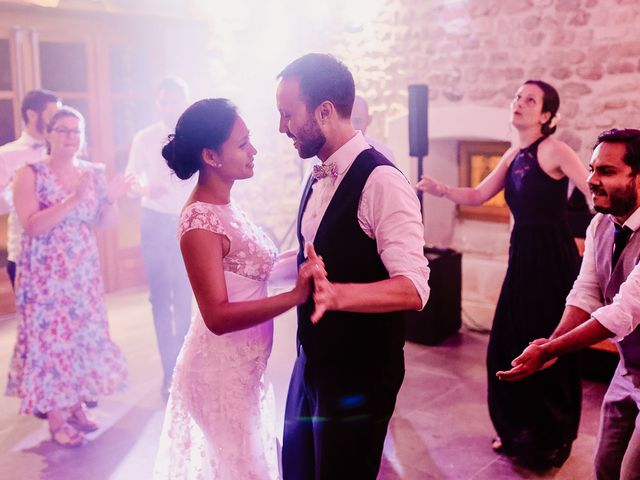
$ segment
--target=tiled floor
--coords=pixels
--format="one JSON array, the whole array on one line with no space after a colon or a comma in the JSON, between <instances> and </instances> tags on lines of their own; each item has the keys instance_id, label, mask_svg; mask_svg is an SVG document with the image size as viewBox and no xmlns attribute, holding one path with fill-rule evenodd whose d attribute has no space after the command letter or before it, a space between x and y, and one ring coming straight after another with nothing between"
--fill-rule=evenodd
<instances>
[{"instance_id":1,"label":"tiled floor","mask_svg":"<svg viewBox=\"0 0 640 480\"><path fill-rule=\"evenodd\" d=\"M541 476L513 465L508 460L493 453L489 447L492 431L485 403L485 381L484 358L487 335L464 331L440 345L432 347L410 344L406 346L407 372L387 438L384 457L379 480L552 478L561 479L590 479L599 405L606 386L599 383L584 382L584 409L579 438L575 443L572 455L563 468ZM159 393L161 375L149 307L144 292L111 295L108 300L113 339L123 348L128 359L131 375L131 388L126 394L100 399L100 406L93 414L103 427L90 436L90 441L80 449L65 450L51 443L44 423L34 418L17 416L17 400L0 396L0 479L82 480L86 479L141 480L150 478L163 414L163 405ZM277 318L273 352L269 372L279 406L283 405L291 366L294 356L295 315L290 313ZM0 322L0 379L4 380L15 336L15 320Z\"/></svg>"}]
</instances>

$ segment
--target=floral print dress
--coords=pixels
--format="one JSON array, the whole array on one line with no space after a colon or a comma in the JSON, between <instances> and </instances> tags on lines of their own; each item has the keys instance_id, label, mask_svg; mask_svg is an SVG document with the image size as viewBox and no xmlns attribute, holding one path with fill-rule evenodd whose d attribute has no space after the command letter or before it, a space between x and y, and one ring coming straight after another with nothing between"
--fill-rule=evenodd
<instances>
[{"instance_id":1,"label":"floral print dress","mask_svg":"<svg viewBox=\"0 0 640 480\"><path fill-rule=\"evenodd\" d=\"M118 347L112 342L109 335L103 285L94 228L108 202L104 167L78 160L76 165L80 172L91 172L91 180L83 202L72 210L63 220L45 233L31 236L23 232L17 268L16 301L20 317L15 348L10 366L6 395L20 397L20 413L29 414L36 410L43 412L70 407L85 399L113 393L124 389L128 377L125 359ZM29 166L34 170L36 195L42 210L60 202L69 195L46 162Z\"/></svg>"}]
</instances>

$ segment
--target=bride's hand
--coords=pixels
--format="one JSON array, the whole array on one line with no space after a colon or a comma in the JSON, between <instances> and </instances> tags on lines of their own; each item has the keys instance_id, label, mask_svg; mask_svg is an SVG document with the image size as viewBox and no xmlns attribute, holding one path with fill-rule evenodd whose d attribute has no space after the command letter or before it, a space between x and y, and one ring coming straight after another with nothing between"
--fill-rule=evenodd
<instances>
[{"instance_id":1,"label":"bride's hand","mask_svg":"<svg viewBox=\"0 0 640 480\"><path fill-rule=\"evenodd\" d=\"M416 188L422 191L433 195L438 197L442 197L447 195L449 191L449 187L441 182L431 177L426 176L422 176L420 181L417 183Z\"/></svg>"},{"instance_id":2,"label":"bride's hand","mask_svg":"<svg viewBox=\"0 0 640 480\"><path fill-rule=\"evenodd\" d=\"M317 255L311 243L306 244L307 261L300 266L295 286L293 290L296 294L297 304L305 303L311 293L311 281L315 279L326 278L327 273L325 269L322 257Z\"/></svg>"},{"instance_id":3,"label":"bride's hand","mask_svg":"<svg viewBox=\"0 0 640 480\"><path fill-rule=\"evenodd\" d=\"M326 271L322 262L322 258L316 254L312 244L307 244L306 249L307 257L311 263L317 265L313 270L314 289L313 296L315 307L310 319L313 324L317 324L328 310L334 310L337 308L339 299L338 286L332 283L328 280Z\"/></svg>"}]
</instances>

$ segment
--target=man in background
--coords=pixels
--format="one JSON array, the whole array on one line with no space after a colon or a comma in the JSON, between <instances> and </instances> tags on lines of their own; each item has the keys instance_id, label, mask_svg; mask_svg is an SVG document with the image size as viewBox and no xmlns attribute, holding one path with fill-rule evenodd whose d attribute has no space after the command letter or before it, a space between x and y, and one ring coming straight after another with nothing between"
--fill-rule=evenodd
<instances>
[{"instance_id":1,"label":"man in background","mask_svg":"<svg viewBox=\"0 0 640 480\"><path fill-rule=\"evenodd\" d=\"M51 117L61 105L59 97L49 90L32 90L27 93L22 101L21 110L24 127L19 138L0 147L0 189L2 193L0 197L0 214L9 213L7 233L7 263L6 268L12 287L14 287L16 272L16 264L19 252L22 229L12 204L11 181L16 171L25 165L35 163L44 159L47 153L45 134L47 125Z\"/></svg>"},{"instance_id":2,"label":"man in background","mask_svg":"<svg viewBox=\"0 0 640 480\"><path fill-rule=\"evenodd\" d=\"M584 254L580 272L567 299L565 311L558 326L549 339L536 339L512 362L513 368L506 372L496 372L500 379L512 381L520 380L551 364L559 356L613 337L620 353L620 361L603 401L595 462L595 475L598 480L627 480L640 478L640 341L640 268L637 263L640 253L640 130L628 129L614 129L600 133L593 152L588 180L596 215L587 229Z\"/></svg>"},{"instance_id":3,"label":"man in background","mask_svg":"<svg viewBox=\"0 0 640 480\"><path fill-rule=\"evenodd\" d=\"M389 160L393 163L395 163L395 158L390 148L383 143L365 134L372 121L372 117L369 113L369 109L368 104L364 98L356 94L354 101L351 117L351 123L354 129L360 130L369 144L385 156Z\"/></svg>"},{"instance_id":4,"label":"man in background","mask_svg":"<svg viewBox=\"0 0 640 480\"><path fill-rule=\"evenodd\" d=\"M177 120L188 104L188 87L181 78L169 77L161 81L156 92L156 105L160 120L138 132L133 139L126 172L135 176L137 183L135 190L141 197L142 214L141 227L141 245L157 341L164 374L161 393L166 400L175 363L190 323L192 303L192 294L176 237L176 233L180 212L193 186L193 182L180 181L170 170L160 154L169 134L174 131Z\"/></svg>"}]
</instances>

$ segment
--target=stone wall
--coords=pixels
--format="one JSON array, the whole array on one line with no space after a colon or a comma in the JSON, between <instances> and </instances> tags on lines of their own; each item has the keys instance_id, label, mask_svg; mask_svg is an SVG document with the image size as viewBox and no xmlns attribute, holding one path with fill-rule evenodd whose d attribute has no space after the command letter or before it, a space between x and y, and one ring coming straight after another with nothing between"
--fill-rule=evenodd
<instances>
[{"instance_id":1,"label":"stone wall","mask_svg":"<svg viewBox=\"0 0 640 480\"><path fill-rule=\"evenodd\" d=\"M361 88L382 116L393 116L406 111L406 85L414 82L429 84L431 104L435 106L447 104L500 106L506 108L518 86L528 78L540 78L554 85L561 95L561 121L557 135L575 149L586 164L594 139L600 131L613 127L640 127L640 31L638 27L640 3L634 0L485 0L451 1L392 0L385 3L376 19L361 32L344 35L344 40L338 41L336 51L352 68ZM384 134L382 123L377 126L379 134Z\"/></svg>"},{"instance_id":2,"label":"stone wall","mask_svg":"<svg viewBox=\"0 0 640 480\"><path fill-rule=\"evenodd\" d=\"M347 24L338 20L341 10L335 7L333 21L316 22L303 18L304 9L295 10L301 24L292 26L297 49L288 59L308 51L331 51L348 64L354 74L359 92L369 100L375 120L368 133L375 137L394 143L388 136L387 124L390 120L407 114L407 84L426 83L430 86L430 106L482 106L507 108L518 86L528 78L540 78L556 86L561 95L560 124L556 135L576 150L583 161L588 164L591 147L598 133L610 127L640 127L640 31L637 27L640 13L640 2L628 0L371 0L364 3L370 10L364 22ZM261 147L255 183L241 186L241 202L280 238L288 228L295 211L299 165L286 138L277 139L273 77L286 62L279 58L269 71L269 82L258 97L265 98L262 110L271 110L270 116L256 115L250 127ZM212 64L221 85L232 83L231 98L237 98L242 90L239 86L246 75L240 68L230 65L229 42L239 46L250 29L240 25L230 32L227 21L225 37L212 32ZM252 23L251 29L268 27ZM406 156L408 152L396 152L396 156ZM260 103L255 96L250 103ZM254 61L264 61L259 55Z\"/></svg>"}]
</instances>

